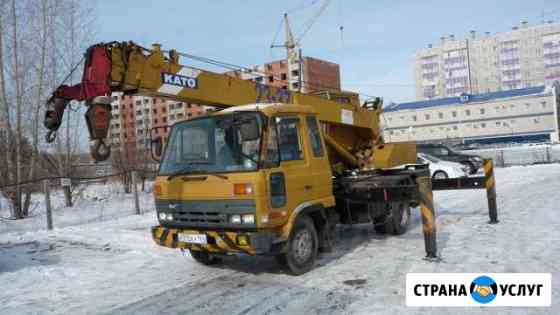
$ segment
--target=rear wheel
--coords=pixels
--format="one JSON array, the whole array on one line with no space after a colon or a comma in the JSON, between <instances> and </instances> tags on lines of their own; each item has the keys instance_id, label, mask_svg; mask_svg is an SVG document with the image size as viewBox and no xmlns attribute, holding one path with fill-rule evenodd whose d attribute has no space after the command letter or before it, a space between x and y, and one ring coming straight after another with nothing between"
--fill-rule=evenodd
<instances>
[{"instance_id":1,"label":"rear wheel","mask_svg":"<svg viewBox=\"0 0 560 315\"><path fill-rule=\"evenodd\" d=\"M221 258L207 252L203 251L189 250L190 253L193 259L199 263L203 264L204 265L212 265L220 263L222 260Z\"/></svg>"},{"instance_id":2,"label":"rear wheel","mask_svg":"<svg viewBox=\"0 0 560 315\"><path fill-rule=\"evenodd\" d=\"M448 174L444 171L438 170L440 171L436 171L432 177L434 179L445 179L449 178Z\"/></svg>"},{"instance_id":3,"label":"rear wheel","mask_svg":"<svg viewBox=\"0 0 560 315\"><path fill-rule=\"evenodd\" d=\"M408 203L397 203L399 202L390 204L391 209L388 216L380 218L374 222L374 227L377 233L399 235L403 234L407 231L410 221L410 207Z\"/></svg>"},{"instance_id":4,"label":"rear wheel","mask_svg":"<svg viewBox=\"0 0 560 315\"><path fill-rule=\"evenodd\" d=\"M288 268L290 272L295 275L300 275L307 272L313 268L318 252L318 238L316 230L312 221L308 216L297 218L293 230L288 241L288 247L287 252L276 256L276 260L282 265Z\"/></svg>"}]
</instances>

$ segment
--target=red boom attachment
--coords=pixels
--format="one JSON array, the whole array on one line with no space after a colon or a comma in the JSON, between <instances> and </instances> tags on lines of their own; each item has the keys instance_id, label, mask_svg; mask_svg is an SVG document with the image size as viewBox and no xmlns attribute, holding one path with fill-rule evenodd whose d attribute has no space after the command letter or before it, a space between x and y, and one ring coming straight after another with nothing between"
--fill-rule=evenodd
<instances>
[{"instance_id":1,"label":"red boom attachment","mask_svg":"<svg viewBox=\"0 0 560 315\"><path fill-rule=\"evenodd\" d=\"M96 161L104 161L110 156L110 150L104 141L107 136L109 126L111 109L109 96L111 92L110 82L111 74L111 59L108 45L104 44L98 44L91 47L86 51L84 69L81 83L73 86L62 85L58 87L46 103L46 111L44 121L44 125L49 131L46 137L46 141L50 143L54 141L56 137L56 133L62 123L63 115L68 103L73 100L80 101L84 101L88 107L86 114L86 120L91 141L92 141L90 149L92 156Z\"/></svg>"}]
</instances>

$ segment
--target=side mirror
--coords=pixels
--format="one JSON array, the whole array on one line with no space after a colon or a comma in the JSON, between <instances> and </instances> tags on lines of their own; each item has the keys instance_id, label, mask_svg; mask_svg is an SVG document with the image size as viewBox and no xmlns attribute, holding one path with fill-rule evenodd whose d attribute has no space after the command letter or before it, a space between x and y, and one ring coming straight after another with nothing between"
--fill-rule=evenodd
<instances>
[{"instance_id":1,"label":"side mirror","mask_svg":"<svg viewBox=\"0 0 560 315\"><path fill-rule=\"evenodd\" d=\"M259 139L260 135L259 125L257 119L253 118L252 119L248 119L242 123L239 127L239 128L241 135L243 141L253 141Z\"/></svg>"},{"instance_id":2,"label":"side mirror","mask_svg":"<svg viewBox=\"0 0 560 315\"><path fill-rule=\"evenodd\" d=\"M157 136L156 138L151 140L150 145L150 149L152 158L156 161L160 161L163 151L163 141L161 137Z\"/></svg>"}]
</instances>

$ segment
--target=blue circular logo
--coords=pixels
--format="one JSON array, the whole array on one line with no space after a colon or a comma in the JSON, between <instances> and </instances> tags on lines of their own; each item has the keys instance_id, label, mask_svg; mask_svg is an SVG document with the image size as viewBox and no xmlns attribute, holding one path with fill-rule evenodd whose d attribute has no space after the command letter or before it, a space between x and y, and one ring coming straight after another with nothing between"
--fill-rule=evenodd
<instances>
[{"instance_id":1,"label":"blue circular logo","mask_svg":"<svg viewBox=\"0 0 560 315\"><path fill-rule=\"evenodd\" d=\"M482 304L486 304L490 302L495 299L498 289L496 282L491 278L487 276L480 276L473 280L470 286L470 293L472 298L476 301Z\"/></svg>"}]
</instances>

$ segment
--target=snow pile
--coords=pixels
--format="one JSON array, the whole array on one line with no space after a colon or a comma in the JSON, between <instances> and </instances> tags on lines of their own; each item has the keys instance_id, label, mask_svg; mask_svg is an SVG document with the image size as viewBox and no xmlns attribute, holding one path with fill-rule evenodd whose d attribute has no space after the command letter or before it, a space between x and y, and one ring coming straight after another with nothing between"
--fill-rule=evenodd
<instances>
[{"instance_id":1,"label":"snow pile","mask_svg":"<svg viewBox=\"0 0 560 315\"><path fill-rule=\"evenodd\" d=\"M133 193L124 193L123 186L117 182L108 182L104 183L93 183L77 185L73 190L73 207L65 207L65 200L63 190L51 190L51 207L53 214L54 227L58 228L85 224L95 222L102 222L132 215L136 213ZM29 217L23 220L0 220L0 232L15 232L36 231L46 229L46 212L45 199L43 193L33 193L31 199ZM146 182L145 192L140 191L140 185L138 185L141 212L152 212L154 209L153 196L151 192L153 183ZM7 213L4 217L9 217L9 210L1 210Z\"/></svg>"},{"instance_id":2,"label":"snow pile","mask_svg":"<svg viewBox=\"0 0 560 315\"><path fill-rule=\"evenodd\" d=\"M6 219L11 217L12 213L13 207L12 201L5 196L1 190L0 192L0 219L2 218Z\"/></svg>"}]
</instances>

